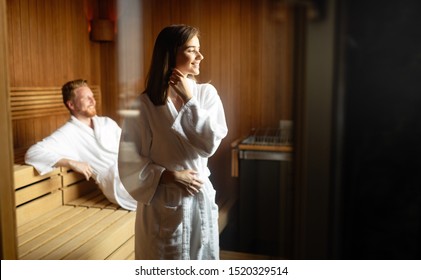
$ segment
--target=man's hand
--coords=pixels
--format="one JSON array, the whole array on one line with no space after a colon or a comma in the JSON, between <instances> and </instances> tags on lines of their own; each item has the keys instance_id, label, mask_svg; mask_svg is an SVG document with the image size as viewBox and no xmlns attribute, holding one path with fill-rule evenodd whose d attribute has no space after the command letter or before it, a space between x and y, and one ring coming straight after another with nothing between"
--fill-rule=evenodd
<instances>
[{"instance_id":1,"label":"man's hand","mask_svg":"<svg viewBox=\"0 0 421 280\"><path fill-rule=\"evenodd\" d=\"M57 167L66 167L71 169L76 172L80 173L85 176L86 180L89 180L93 173L93 171L89 164L85 162L77 161L66 159L61 159L54 165Z\"/></svg>"},{"instance_id":2,"label":"man's hand","mask_svg":"<svg viewBox=\"0 0 421 280\"><path fill-rule=\"evenodd\" d=\"M73 161L69 161L70 168L76 172L80 173L84 175L87 181L89 180L92 175L93 171L89 164L85 162Z\"/></svg>"}]
</instances>

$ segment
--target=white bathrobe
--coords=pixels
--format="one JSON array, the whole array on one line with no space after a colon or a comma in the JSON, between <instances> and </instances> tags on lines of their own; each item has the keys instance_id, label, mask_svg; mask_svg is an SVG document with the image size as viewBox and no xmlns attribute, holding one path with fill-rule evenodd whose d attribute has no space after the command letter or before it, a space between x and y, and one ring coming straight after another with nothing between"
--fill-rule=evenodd
<instances>
[{"instance_id":1,"label":"white bathrobe","mask_svg":"<svg viewBox=\"0 0 421 280\"><path fill-rule=\"evenodd\" d=\"M220 143L227 133L227 128L222 104L215 88L209 84L196 84L194 80L189 80L193 96L178 112L169 98L164 106L154 106L146 94L142 94L137 100L136 108L132 111L131 117L126 117L120 145L119 160L119 171L124 185L129 192L138 202L136 225L135 251L136 259L219 259L218 207L215 202L215 191L209 179L210 172L207 166L208 158L214 154ZM181 187L174 184L159 184L161 174L165 169L176 171L192 169L197 171L204 184L199 193L190 197Z\"/></svg>"},{"instance_id":2,"label":"white bathrobe","mask_svg":"<svg viewBox=\"0 0 421 280\"><path fill-rule=\"evenodd\" d=\"M108 200L128 210L135 211L137 206L137 201L132 198L123 186L119 177L117 163L119 143L121 134L121 129L116 122L107 117L93 117L94 130L73 116L72 115L69 121L50 135L41 141L30 147L25 156L25 163L34 166L37 171L42 175L51 171L59 160L63 158L79 161L87 162L93 169L93 177L97 184Z\"/></svg>"}]
</instances>

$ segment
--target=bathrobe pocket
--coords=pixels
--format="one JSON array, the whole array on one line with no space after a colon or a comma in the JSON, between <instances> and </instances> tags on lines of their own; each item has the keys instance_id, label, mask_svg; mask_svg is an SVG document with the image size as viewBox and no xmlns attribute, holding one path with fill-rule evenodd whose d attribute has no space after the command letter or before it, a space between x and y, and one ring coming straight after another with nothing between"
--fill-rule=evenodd
<instances>
[{"instance_id":1,"label":"bathrobe pocket","mask_svg":"<svg viewBox=\"0 0 421 280\"><path fill-rule=\"evenodd\" d=\"M157 210L159 217L155 220L159 222L158 229L158 237L161 242L159 242L164 258L171 259L176 256L179 256L182 249L183 225L183 211L182 202L183 196L180 188L174 185L160 185L158 188L155 201Z\"/></svg>"},{"instance_id":2,"label":"bathrobe pocket","mask_svg":"<svg viewBox=\"0 0 421 280\"><path fill-rule=\"evenodd\" d=\"M172 207L168 206L164 206L164 207L160 209L160 215L159 236L164 239L169 238L175 238L180 235L181 237L182 229L182 216L183 212L181 206Z\"/></svg>"}]
</instances>

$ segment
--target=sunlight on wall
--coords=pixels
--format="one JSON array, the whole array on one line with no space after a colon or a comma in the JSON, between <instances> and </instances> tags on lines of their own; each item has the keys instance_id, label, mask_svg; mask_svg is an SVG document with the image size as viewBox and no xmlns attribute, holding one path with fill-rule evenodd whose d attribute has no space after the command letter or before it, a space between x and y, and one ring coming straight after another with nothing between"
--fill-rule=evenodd
<instances>
[{"instance_id":1,"label":"sunlight on wall","mask_svg":"<svg viewBox=\"0 0 421 280\"><path fill-rule=\"evenodd\" d=\"M131 100L143 89L143 69L143 55L142 16L142 1L134 0L117 0L118 20L117 32L118 40L118 51L119 95L119 103L122 110L127 109Z\"/></svg>"}]
</instances>

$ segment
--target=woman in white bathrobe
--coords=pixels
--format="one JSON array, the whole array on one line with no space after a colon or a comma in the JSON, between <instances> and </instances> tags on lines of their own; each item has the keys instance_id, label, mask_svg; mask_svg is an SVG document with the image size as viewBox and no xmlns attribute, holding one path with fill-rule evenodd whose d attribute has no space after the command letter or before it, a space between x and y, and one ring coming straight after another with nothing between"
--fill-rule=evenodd
<instances>
[{"instance_id":1,"label":"woman in white bathrobe","mask_svg":"<svg viewBox=\"0 0 421 280\"><path fill-rule=\"evenodd\" d=\"M227 129L223 107L215 88L209 84L197 84L192 77L199 74L199 65L203 58L200 49L197 29L186 25L172 25L163 29L156 39L151 65L145 91L137 99L133 108L134 113L126 117L123 127L119 155L119 166L120 176L126 189L138 202L135 236L135 249L136 259L219 259L218 207L215 202L215 191L209 179L210 172L207 166L208 158L212 156L227 133Z\"/></svg>"}]
</instances>

